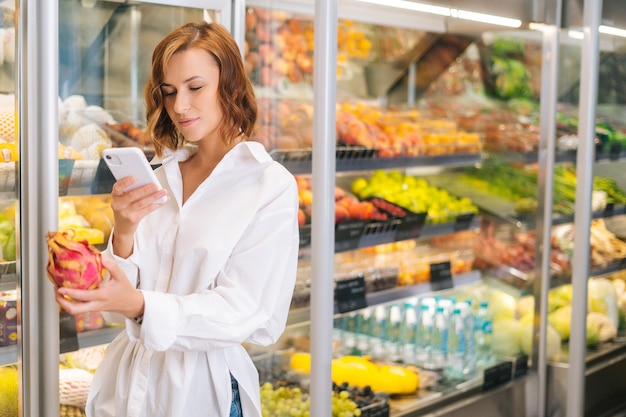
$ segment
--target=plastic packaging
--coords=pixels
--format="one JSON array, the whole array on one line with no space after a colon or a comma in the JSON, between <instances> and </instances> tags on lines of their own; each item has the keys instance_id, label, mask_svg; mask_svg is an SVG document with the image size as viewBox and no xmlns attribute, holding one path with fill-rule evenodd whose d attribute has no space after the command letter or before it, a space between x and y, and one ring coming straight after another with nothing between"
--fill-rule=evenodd
<instances>
[{"instance_id":1,"label":"plastic packaging","mask_svg":"<svg viewBox=\"0 0 626 417\"><path fill-rule=\"evenodd\" d=\"M428 368L428 364L430 361L432 345L431 341L433 325L433 310L431 310L431 306L427 303L422 302L419 307L419 313L417 318L417 322L415 338L415 359L416 365Z\"/></svg>"},{"instance_id":2,"label":"plastic packaging","mask_svg":"<svg viewBox=\"0 0 626 417\"><path fill-rule=\"evenodd\" d=\"M401 360L401 347L400 336L403 323L403 307L399 304L394 304L386 307L387 318L387 326L384 341L385 348L388 359L392 361L397 361Z\"/></svg>"},{"instance_id":3,"label":"plastic packaging","mask_svg":"<svg viewBox=\"0 0 626 417\"><path fill-rule=\"evenodd\" d=\"M443 369L447 358L448 319L444 306L437 305L433 319L433 327L431 340L432 342L432 349L429 363L425 364L426 369L438 370Z\"/></svg>"},{"instance_id":4,"label":"plastic packaging","mask_svg":"<svg viewBox=\"0 0 626 417\"><path fill-rule=\"evenodd\" d=\"M481 368L488 366L494 362L493 348L492 344L493 326L493 316L491 312L487 301L481 301L476 315L475 328L476 365Z\"/></svg>"},{"instance_id":5,"label":"plastic packaging","mask_svg":"<svg viewBox=\"0 0 626 417\"><path fill-rule=\"evenodd\" d=\"M466 324L460 306L455 305L452 310L449 323L447 342L447 355L445 363L444 372L447 379L452 380L462 380L465 375L466 353Z\"/></svg>"},{"instance_id":6,"label":"plastic packaging","mask_svg":"<svg viewBox=\"0 0 626 417\"><path fill-rule=\"evenodd\" d=\"M404 302L403 311L403 322L400 331L399 339L401 360L406 364L415 364L416 335L418 314L416 308L417 308L415 303L410 301Z\"/></svg>"}]
</instances>

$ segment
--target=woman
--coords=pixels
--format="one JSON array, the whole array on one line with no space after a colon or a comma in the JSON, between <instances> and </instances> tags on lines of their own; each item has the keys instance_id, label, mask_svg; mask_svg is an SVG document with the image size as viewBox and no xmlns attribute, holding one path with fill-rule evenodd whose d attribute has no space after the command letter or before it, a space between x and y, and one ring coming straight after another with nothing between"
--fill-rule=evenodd
<instances>
[{"instance_id":1,"label":"woman","mask_svg":"<svg viewBox=\"0 0 626 417\"><path fill-rule=\"evenodd\" d=\"M147 132L153 141L160 167L155 170L164 190L151 185L123 192L135 179L129 176L114 183L111 195L116 224L103 257L111 278L98 289L89 291L59 288L55 299L70 314L92 311L115 313L125 324L125 329L109 346L92 382L86 412L93 417L224 416L261 417L258 373L241 342L270 345L283 333L293 291L298 256L297 189L294 177L280 164L272 160L260 143L251 141L257 110L252 86L246 76L238 47L229 32L219 25L202 22L183 25L164 38L154 50L151 75L145 89ZM154 204L163 195L170 197L166 203Z\"/></svg>"}]
</instances>

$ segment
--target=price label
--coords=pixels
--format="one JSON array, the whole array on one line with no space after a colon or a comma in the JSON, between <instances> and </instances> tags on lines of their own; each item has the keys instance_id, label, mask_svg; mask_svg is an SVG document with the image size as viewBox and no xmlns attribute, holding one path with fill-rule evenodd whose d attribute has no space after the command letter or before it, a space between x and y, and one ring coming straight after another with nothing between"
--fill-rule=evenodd
<instances>
[{"instance_id":1,"label":"price label","mask_svg":"<svg viewBox=\"0 0 626 417\"><path fill-rule=\"evenodd\" d=\"M359 276L354 278L338 281L335 288L335 296L336 308L338 313L343 313L367 307L365 281L364 276Z\"/></svg>"},{"instance_id":2,"label":"price label","mask_svg":"<svg viewBox=\"0 0 626 417\"><path fill-rule=\"evenodd\" d=\"M355 222L349 222L337 223L335 227L335 251L337 252L351 250L358 248L360 239L362 235L366 222L357 221Z\"/></svg>"},{"instance_id":3,"label":"price label","mask_svg":"<svg viewBox=\"0 0 626 417\"><path fill-rule=\"evenodd\" d=\"M523 355L517 358L516 359L514 365L514 373L513 378L518 378L527 374L528 370L528 359L529 359L527 355Z\"/></svg>"},{"instance_id":4,"label":"price label","mask_svg":"<svg viewBox=\"0 0 626 417\"><path fill-rule=\"evenodd\" d=\"M300 248L302 248L310 246L311 242L311 225L304 225L299 228L299 242Z\"/></svg>"},{"instance_id":5,"label":"price label","mask_svg":"<svg viewBox=\"0 0 626 417\"><path fill-rule=\"evenodd\" d=\"M396 233L395 240L405 240L409 239L418 238L421 234L427 215L427 212L421 213L407 213L401 222Z\"/></svg>"},{"instance_id":6,"label":"price label","mask_svg":"<svg viewBox=\"0 0 626 417\"><path fill-rule=\"evenodd\" d=\"M617 160L620 158L621 150L621 144L617 143L614 143L610 145L609 152L609 159L615 161L613 160Z\"/></svg>"},{"instance_id":7,"label":"price label","mask_svg":"<svg viewBox=\"0 0 626 417\"><path fill-rule=\"evenodd\" d=\"M453 287L451 267L451 262L449 261L439 263L431 264L430 267L430 283L432 291L438 291L448 289Z\"/></svg>"},{"instance_id":8,"label":"price label","mask_svg":"<svg viewBox=\"0 0 626 417\"><path fill-rule=\"evenodd\" d=\"M458 216L455 222L454 229L455 231L459 231L466 230L469 228L474 217L474 213L465 213Z\"/></svg>"},{"instance_id":9,"label":"price label","mask_svg":"<svg viewBox=\"0 0 626 417\"><path fill-rule=\"evenodd\" d=\"M65 353L75 351L79 349L77 334L75 316L61 310L59 319L60 331L60 353Z\"/></svg>"},{"instance_id":10,"label":"price label","mask_svg":"<svg viewBox=\"0 0 626 417\"><path fill-rule=\"evenodd\" d=\"M513 362L507 361L509 362L503 362L493 366L485 369L483 375L484 375L483 384L483 390L491 389L508 382L512 379Z\"/></svg>"}]
</instances>

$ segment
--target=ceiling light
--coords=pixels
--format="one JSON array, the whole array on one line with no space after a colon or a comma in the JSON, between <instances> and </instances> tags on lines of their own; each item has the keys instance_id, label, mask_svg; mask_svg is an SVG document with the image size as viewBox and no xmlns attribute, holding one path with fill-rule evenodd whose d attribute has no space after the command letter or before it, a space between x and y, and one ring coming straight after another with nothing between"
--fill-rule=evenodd
<instances>
[{"instance_id":1,"label":"ceiling light","mask_svg":"<svg viewBox=\"0 0 626 417\"><path fill-rule=\"evenodd\" d=\"M398 8L420 12L435 14L445 16L450 16L450 8L419 3L403 0L358 0L362 2Z\"/></svg>"},{"instance_id":2,"label":"ceiling light","mask_svg":"<svg viewBox=\"0 0 626 417\"><path fill-rule=\"evenodd\" d=\"M605 34L622 37L626 37L626 30L609 26L601 25L599 27L599 32Z\"/></svg>"},{"instance_id":3,"label":"ceiling light","mask_svg":"<svg viewBox=\"0 0 626 417\"><path fill-rule=\"evenodd\" d=\"M485 23L509 27L515 28L519 28L522 23L520 20L498 16L491 15L463 10L458 10L452 9L451 15L460 19L468 20Z\"/></svg>"}]
</instances>

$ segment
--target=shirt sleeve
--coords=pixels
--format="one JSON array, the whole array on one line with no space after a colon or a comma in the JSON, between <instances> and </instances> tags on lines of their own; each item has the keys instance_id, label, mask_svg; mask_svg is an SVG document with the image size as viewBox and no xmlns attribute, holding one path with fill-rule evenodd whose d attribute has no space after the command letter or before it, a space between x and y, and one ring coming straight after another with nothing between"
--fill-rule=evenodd
<instances>
[{"instance_id":1,"label":"shirt sleeve","mask_svg":"<svg viewBox=\"0 0 626 417\"><path fill-rule=\"evenodd\" d=\"M236 245L225 265L219 273L214 287L198 294L179 295L143 290L145 302L144 319L141 327L140 338L146 347L156 350L176 349L181 350L210 350L238 345L245 341L263 345L274 343L284 330L294 289L299 249L299 239L297 217L298 201L296 184L295 180L286 182L270 201L265 202Z\"/></svg>"}]
</instances>

